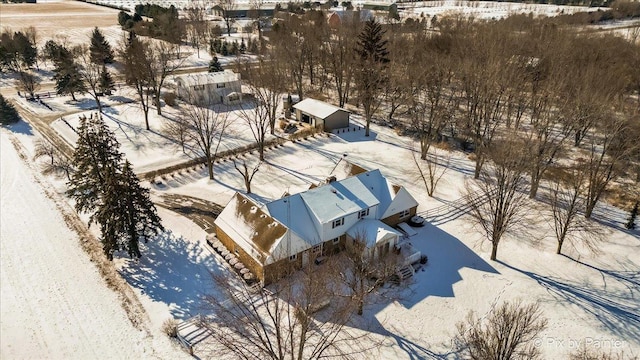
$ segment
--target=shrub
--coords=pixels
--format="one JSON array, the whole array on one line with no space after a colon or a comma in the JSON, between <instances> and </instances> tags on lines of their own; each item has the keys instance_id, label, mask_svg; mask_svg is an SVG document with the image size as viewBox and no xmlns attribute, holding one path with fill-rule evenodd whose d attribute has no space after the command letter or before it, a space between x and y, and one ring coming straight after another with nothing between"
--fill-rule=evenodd
<instances>
[{"instance_id":1,"label":"shrub","mask_svg":"<svg viewBox=\"0 0 640 360\"><path fill-rule=\"evenodd\" d=\"M176 94L172 92L169 92L164 94L163 98L165 102L168 106L174 107L176 106L176 102L177 96Z\"/></svg>"},{"instance_id":2,"label":"shrub","mask_svg":"<svg viewBox=\"0 0 640 360\"><path fill-rule=\"evenodd\" d=\"M170 318L166 320L165 320L163 324L162 325L162 330L165 334L171 338L173 338L177 337L177 322L174 318Z\"/></svg>"},{"instance_id":3,"label":"shrub","mask_svg":"<svg viewBox=\"0 0 640 360\"><path fill-rule=\"evenodd\" d=\"M290 139L293 140L297 140L305 138L305 139L309 137L310 135L314 135L314 134L319 131L315 128L311 127L307 128L304 128L295 133L290 135Z\"/></svg>"}]
</instances>

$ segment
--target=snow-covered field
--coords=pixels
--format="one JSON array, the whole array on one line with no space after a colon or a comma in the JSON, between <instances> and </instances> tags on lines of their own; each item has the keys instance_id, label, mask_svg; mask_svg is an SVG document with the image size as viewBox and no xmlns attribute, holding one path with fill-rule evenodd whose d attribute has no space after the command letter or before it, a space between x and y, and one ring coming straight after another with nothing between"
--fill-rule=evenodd
<instances>
[{"instance_id":1,"label":"snow-covered field","mask_svg":"<svg viewBox=\"0 0 640 360\"><path fill-rule=\"evenodd\" d=\"M157 326L150 334L134 327L128 318L116 293L108 289L94 265L80 247L77 235L67 227L55 201L45 194L42 187L50 187L46 180L25 164L30 159L21 159L11 142L17 139L29 146L35 136L29 126L21 122L10 130L1 129L0 138L1 209L0 214L0 359L20 359L161 358L184 358L182 351L161 335Z\"/></svg>"},{"instance_id":2,"label":"snow-covered field","mask_svg":"<svg viewBox=\"0 0 640 360\"><path fill-rule=\"evenodd\" d=\"M434 15L438 17L455 15L458 14L466 16L474 17L478 19L500 19L515 14L532 14L536 16L556 16L560 14L569 14L577 12L587 12L596 11L601 8L578 6L567 6L544 4L516 3L510 2L476 1L458 0L444 0L440 1L414 2L400 4L399 7L402 16L418 16L422 14L427 17L433 17Z\"/></svg>"}]
</instances>

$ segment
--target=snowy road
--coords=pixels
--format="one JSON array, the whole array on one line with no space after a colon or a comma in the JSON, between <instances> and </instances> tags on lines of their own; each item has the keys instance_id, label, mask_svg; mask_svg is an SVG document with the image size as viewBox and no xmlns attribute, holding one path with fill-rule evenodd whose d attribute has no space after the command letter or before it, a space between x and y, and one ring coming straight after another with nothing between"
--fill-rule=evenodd
<instances>
[{"instance_id":1,"label":"snowy road","mask_svg":"<svg viewBox=\"0 0 640 360\"><path fill-rule=\"evenodd\" d=\"M10 140L10 134L2 128L0 144L1 203L0 238L0 359L42 358L52 359L131 358L145 358L154 357L151 339L145 333L134 328L128 319L115 293L107 288L94 266L78 244L77 236L66 226L53 201L46 197L30 170L20 159Z\"/></svg>"}]
</instances>

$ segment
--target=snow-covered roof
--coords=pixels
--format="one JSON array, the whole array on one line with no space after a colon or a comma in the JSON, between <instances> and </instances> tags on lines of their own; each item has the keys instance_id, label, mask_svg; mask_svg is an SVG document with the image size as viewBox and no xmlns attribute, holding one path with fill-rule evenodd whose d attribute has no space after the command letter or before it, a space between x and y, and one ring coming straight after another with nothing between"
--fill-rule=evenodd
<instances>
[{"instance_id":1,"label":"snow-covered roof","mask_svg":"<svg viewBox=\"0 0 640 360\"><path fill-rule=\"evenodd\" d=\"M347 110L319 100L308 98L293 105L294 108L299 110L303 112L318 118L324 119L338 111L342 111L349 112Z\"/></svg>"},{"instance_id":2,"label":"snow-covered roof","mask_svg":"<svg viewBox=\"0 0 640 360\"><path fill-rule=\"evenodd\" d=\"M269 214L274 218L304 239L311 242L320 242L320 235L313 225L312 215L300 194L294 194L271 202L265 205Z\"/></svg>"},{"instance_id":3,"label":"snow-covered roof","mask_svg":"<svg viewBox=\"0 0 640 360\"><path fill-rule=\"evenodd\" d=\"M178 75L173 78L175 82L184 86L202 85L211 84L227 83L240 80L240 74L234 72L230 70L225 70L220 72L210 72L192 73L184 75Z\"/></svg>"},{"instance_id":4,"label":"snow-covered roof","mask_svg":"<svg viewBox=\"0 0 640 360\"><path fill-rule=\"evenodd\" d=\"M264 264L268 263L272 250L279 240L286 234L287 228L263 211L257 203L239 193L236 193L220 214L215 221L215 225L229 236L251 256L260 263Z\"/></svg>"},{"instance_id":5,"label":"snow-covered roof","mask_svg":"<svg viewBox=\"0 0 640 360\"><path fill-rule=\"evenodd\" d=\"M360 231L369 234L376 234L371 243L401 234L378 220L418 205L417 201L401 186L391 184L379 170L371 170L339 181L335 181L315 187L301 193L286 196L262 205L238 193L232 199L215 221L216 226L222 230L255 259L262 264L267 264L289 255L300 252L327 240L322 237L322 224L327 224L336 219L376 206L378 210L373 219L362 219L358 221L360 227L352 227L349 231Z\"/></svg>"},{"instance_id":6,"label":"snow-covered roof","mask_svg":"<svg viewBox=\"0 0 640 360\"><path fill-rule=\"evenodd\" d=\"M385 240L402 236L402 234L379 220L371 219L361 219L346 232L350 237L354 239L358 238L365 241L368 248L370 248Z\"/></svg>"},{"instance_id":7,"label":"snow-covered roof","mask_svg":"<svg viewBox=\"0 0 640 360\"><path fill-rule=\"evenodd\" d=\"M370 208L380 203L376 196L371 192L361 180L359 176L355 176L339 181L332 182L325 185L312 189L300 194L308 207L320 223L326 223L337 218L365 209ZM376 174L382 175L378 171Z\"/></svg>"}]
</instances>

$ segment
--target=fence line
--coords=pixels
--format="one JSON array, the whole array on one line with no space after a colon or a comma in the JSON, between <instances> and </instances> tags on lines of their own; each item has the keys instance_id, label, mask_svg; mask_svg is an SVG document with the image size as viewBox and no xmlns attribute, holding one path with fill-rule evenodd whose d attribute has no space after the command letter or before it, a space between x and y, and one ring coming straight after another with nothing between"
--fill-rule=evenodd
<instances>
[{"instance_id":1,"label":"fence line","mask_svg":"<svg viewBox=\"0 0 640 360\"><path fill-rule=\"evenodd\" d=\"M156 170L154 170L138 174L141 179L148 180L152 180L159 176L162 176L170 173L206 163L206 157L202 156L179 164ZM216 159L219 159L241 154L250 151L258 149L258 143L252 143L247 145L220 152L217 154ZM279 137L271 140L265 141L264 146L266 148L275 145L282 145L286 139Z\"/></svg>"}]
</instances>

